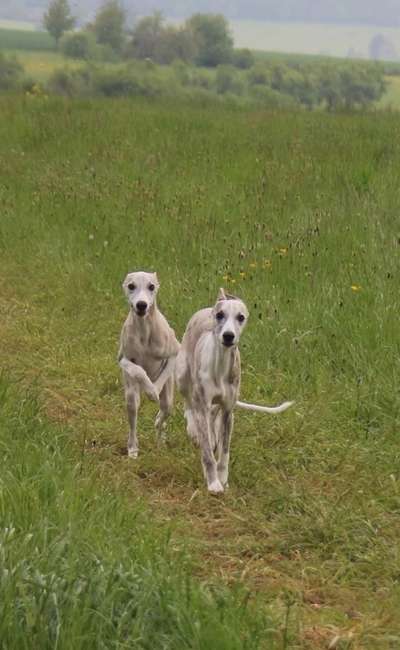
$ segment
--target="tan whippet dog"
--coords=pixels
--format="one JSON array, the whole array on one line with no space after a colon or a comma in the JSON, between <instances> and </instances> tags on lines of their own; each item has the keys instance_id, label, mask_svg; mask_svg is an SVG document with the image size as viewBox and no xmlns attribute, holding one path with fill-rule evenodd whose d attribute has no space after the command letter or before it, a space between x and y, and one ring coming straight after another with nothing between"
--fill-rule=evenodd
<instances>
[{"instance_id":1,"label":"tan whippet dog","mask_svg":"<svg viewBox=\"0 0 400 650\"><path fill-rule=\"evenodd\" d=\"M157 308L156 297L159 286L157 274L140 271L127 274L122 286L130 306L130 311L121 332L118 362L123 372L123 379L129 424L128 447L128 454L132 459L138 456L137 416L142 390L152 400L159 402L160 409L155 420L156 431L161 435L165 421L172 410L174 393L174 369L176 357L180 346L174 332L161 312Z\"/></svg>"},{"instance_id":2,"label":"tan whippet dog","mask_svg":"<svg viewBox=\"0 0 400 650\"><path fill-rule=\"evenodd\" d=\"M213 493L223 492L228 483L230 442L233 425L233 409L237 406L245 409L269 413L280 413L290 407L294 402L286 402L276 407L259 406L238 401L240 386L240 353L238 347L239 339L248 319L248 311L244 303L235 297L226 294L221 288L214 308L201 309L191 318L187 326L176 362L176 377L177 385L185 400L185 415L188 433L195 443L200 446L203 469L209 491Z\"/></svg>"}]
</instances>

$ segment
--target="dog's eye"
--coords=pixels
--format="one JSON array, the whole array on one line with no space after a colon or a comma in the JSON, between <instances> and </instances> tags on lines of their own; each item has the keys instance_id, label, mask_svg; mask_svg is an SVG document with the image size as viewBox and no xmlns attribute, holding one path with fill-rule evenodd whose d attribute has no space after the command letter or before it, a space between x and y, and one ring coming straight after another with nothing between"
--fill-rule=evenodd
<instances>
[{"instance_id":1,"label":"dog's eye","mask_svg":"<svg viewBox=\"0 0 400 650\"><path fill-rule=\"evenodd\" d=\"M136 287L134 283L129 283L128 286L128 288L130 291L134 291Z\"/></svg>"},{"instance_id":2,"label":"dog's eye","mask_svg":"<svg viewBox=\"0 0 400 650\"><path fill-rule=\"evenodd\" d=\"M152 283L151 282L148 286L148 288L152 293L155 289L155 285Z\"/></svg>"},{"instance_id":3,"label":"dog's eye","mask_svg":"<svg viewBox=\"0 0 400 650\"><path fill-rule=\"evenodd\" d=\"M224 312L222 311L220 311L216 313L216 319L219 321L223 319L224 317Z\"/></svg>"},{"instance_id":4,"label":"dog's eye","mask_svg":"<svg viewBox=\"0 0 400 650\"><path fill-rule=\"evenodd\" d=\"M239 314L237 317L237 320L241 323L243 323L245 319L245 316L243 314Z\"/></svg>"}]
</instances>

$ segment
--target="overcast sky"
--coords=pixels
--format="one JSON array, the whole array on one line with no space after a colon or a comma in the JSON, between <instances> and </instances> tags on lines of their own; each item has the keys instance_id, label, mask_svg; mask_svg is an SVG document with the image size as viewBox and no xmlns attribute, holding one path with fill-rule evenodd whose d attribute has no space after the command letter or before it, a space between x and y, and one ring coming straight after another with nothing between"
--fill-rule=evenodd
<instances>
[{"instance_id":1,"label":"overcast sky","mask_svg":"<svg viewBox=\"0 0 400 650\"><path fill-rule=\"evenodd\" d=\"M177 17L184 17L195 12L221 12L231 19L250 19L264 21L272 21L364 25L395 27L400 26L400 0L121 0L131 14L147 15L155 10L161 10L166 16ZM47 6L49 0L0 0L0 17L18 20L38 20L43 13L43 9ZM83 19L89 17L101 3L101 0L69 0L75 12Z\"/></svg>"}]
</instances>

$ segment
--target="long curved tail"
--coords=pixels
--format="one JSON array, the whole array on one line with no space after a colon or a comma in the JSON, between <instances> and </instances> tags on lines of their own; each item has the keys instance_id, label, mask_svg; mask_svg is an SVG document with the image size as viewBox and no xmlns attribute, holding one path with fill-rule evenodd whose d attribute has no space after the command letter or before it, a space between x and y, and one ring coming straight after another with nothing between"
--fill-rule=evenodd
<instances>
[{"instance_id":1,"label":"long curved tail","mask_svg":"<svg viewBox=\"0 0 400 650\"><path fill-rule=\"evenodd\" d=\"M242 409L247 410L258 412L273 414L280 413L286 410L290 407L296 402L292 401L287 401L276 407L272 407L257 405L245 402L237 401L236 406Z\"/></svg>"}]
</instances>

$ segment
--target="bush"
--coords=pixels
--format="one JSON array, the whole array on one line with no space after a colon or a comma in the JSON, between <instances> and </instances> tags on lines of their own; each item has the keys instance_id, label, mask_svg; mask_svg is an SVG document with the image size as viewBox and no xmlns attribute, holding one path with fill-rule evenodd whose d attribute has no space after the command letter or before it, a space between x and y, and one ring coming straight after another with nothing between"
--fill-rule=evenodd
<instances>
[{"instance_id":1,"label":"bush","mask_svg":"<svg viewBox=\"0 0 400 650\"><path fill-rule=\"evenodd\" d=\"M16 58L7 57L0 52L0 91L16 89L22 81L24 70L21 64L17 60Z\"/></svg>"},{"instance_id":2,"label":"bush","mask_svg":"<svg viewBox=\"0 0 400 650\"><path fill-rule=\"evenodd\" d=\"M60 40L60 49L63 55L70 58L88 60L96 57L96 41L94 35L87 31L82 31L78 32L70 33L64 35Z\"/></svg>"},{"instance_id":3,"label":"bush","mask_svg":"<svg viewBox=\"0 0 400 650\"><path fill-rule=\"evenodd\" d=\"M72 70L67 68L55 70L51 76L48 83L48 90L53 93L69 97L82 96L91 96L94 92L93 82L91 69L88 67L84 67L76 70Z\"/></svg>"},{"instance_id":4,"label":"bush","mask_svg":"<svg viewBox=\"0 0 400 650\"><path fill-rule=\"evenodd\" d=\"M217 67L215 81L216 89L218 94L232 93L236 95L241 95L243 91L243 85L238 76L236 71L234 67L227 65L222 65Z\"/></svg>"},{"instance_id":5,"label":"bush","mask_svg":"<svg viewBox=\"0 0 400 650\"><path fill-rule=\"evenodd\" d=\"M240 49L234 50L232 57L232 64L236 67L240 69L250 69L254 65L255 61L255 57L249 49L243 48L245 49Z\"/></svg>"},{"instance_id":6,"label":"bush","mask_svg":"<svg viewBox=\"0 0 400 650\"><path fill-rule=\"evenodd\" d=\"M257 64L248 70L247 77L248 81L251 86L258 85L264 85L268 83L269 78L266 66L261 64Z\"/></svg>"},{"instance_id":7,"label":"bush","mask_svg":"<svg viewBox=\"0 0 400 650\"><path fill-rule=\"evenodd\" d=\"M267 86L254 85L250 90L250 96L257 103L267 108L293 108L299 106L294 99L288 95L277 91Z\"/></svg>"},{"instance_id":8,"label":"bush","mask_svg":"<svg viewBox=\"0 0 400 650\"><path fill-rule=\"evenodd\" d=\"M106 69L98 68L94 70L93 79L94 88L96 93L109 97L124 96L137 96L152 97L169 94L167 84L163 84L156 76L148 72L143 72L142 70L128 66L124 66L117 69Z\"/></svg>"}]
</instances>

